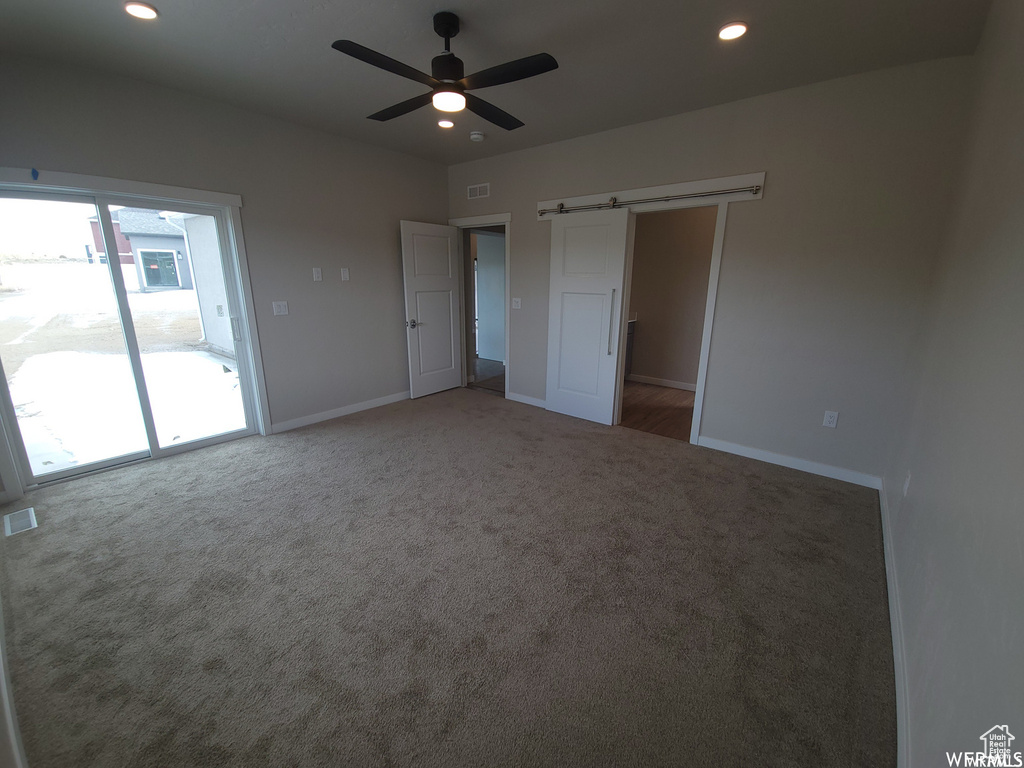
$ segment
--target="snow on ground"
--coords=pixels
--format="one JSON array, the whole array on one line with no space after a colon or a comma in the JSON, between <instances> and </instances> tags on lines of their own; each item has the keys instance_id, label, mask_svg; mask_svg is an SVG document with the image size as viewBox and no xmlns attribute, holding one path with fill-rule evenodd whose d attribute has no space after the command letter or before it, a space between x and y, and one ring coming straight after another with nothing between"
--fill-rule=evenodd
<instances>
[{"instance_id":1,"label":"snow on ground","mask_svg":"<svg viewBox=\"0 0 1024 768\"><path fill-rule=\"evenodd\" d=\"M134 381L118 328L116 302L105 265L77 263L23 264L0 264L5 293L0 294L0 330L11 329L0 348L9 380L9 387L33 473L40 475L149 449ZM195 291L170 290L128 294L135 325L146 332L148 341L159 342L157 351L143 351L143 368L161 448L245 428L245 416L235 361L196 347L201 347ZM112 327L114 343L95 331Z\"/></svg>"}]
</instances>

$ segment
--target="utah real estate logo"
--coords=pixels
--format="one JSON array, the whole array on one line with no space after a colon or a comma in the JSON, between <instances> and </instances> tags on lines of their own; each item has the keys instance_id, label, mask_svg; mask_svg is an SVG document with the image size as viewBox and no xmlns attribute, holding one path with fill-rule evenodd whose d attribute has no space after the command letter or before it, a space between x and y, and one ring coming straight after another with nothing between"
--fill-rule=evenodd
<instances>
[{"instance_id":1,"label":"utah real estate logo","mask_svg":"<svg viewBox=\"0 0 1024 768\"><path fill-rule=\"evenodd\" d=\"M1016 738L1009 731L1007 725L995 725L979 737L983 744L982 750L977 752L966 752L946 753L947 760L950 768L1019 768L1024 767L1024 760L1020 751L1014 752L1012 748L1012 741Z\"/></svg>"}]
</instances>

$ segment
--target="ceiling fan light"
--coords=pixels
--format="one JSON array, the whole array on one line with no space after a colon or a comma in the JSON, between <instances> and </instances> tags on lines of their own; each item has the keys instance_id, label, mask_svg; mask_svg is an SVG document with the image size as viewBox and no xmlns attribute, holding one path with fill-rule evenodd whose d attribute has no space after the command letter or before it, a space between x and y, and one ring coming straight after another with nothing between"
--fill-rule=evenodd
<instances>
[{"instance_id":1,"label":"ceiling fan light","mask_svg":"<svg viewBox=\"0 0 1024 768\"><path fill-rule=\"evenodd\" d=\"M441 90L433 93L432 100L433 106L440 111L447 112L457 112L465 109L466 103L466 99L464 95L456 91Z\"/></svg>"},{"instance_id":2,"label":"ceiling fan light","mask_svg":"<svg viewBox=\"0 0 1024 768\"><path fill-rule=\"evenodd\" d=\"M746 24L741 22L732 22L725 25L720 29L719 34L720 39L725 40L734 40L744 35L747 30Z\"/></svg>"},{"instance_id":3,"label":"ceiling fan light","mask_svg":"<svg viewBox=\"0 0 1024 768\"><path fill-rule=\"evenodd\" d=\"M148 20L156 19L158 15L156 8L146 3L140 2L126 2L124 7L127 13L137 18Z\"/></svg>"}]
</instances>

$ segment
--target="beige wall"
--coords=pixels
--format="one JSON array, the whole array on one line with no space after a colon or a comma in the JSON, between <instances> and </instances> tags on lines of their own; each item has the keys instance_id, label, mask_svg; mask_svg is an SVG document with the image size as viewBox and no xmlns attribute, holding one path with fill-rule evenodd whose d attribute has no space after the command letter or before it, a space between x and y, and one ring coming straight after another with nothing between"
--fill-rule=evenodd
<instances>
[{"instance_id":1,"label":"beige wall","mask_svg":"<svg viewBox=\"0 0 1024 768\"><path fill-rule=\"evenodd\" d=\"M717 212L717 206L639 214L636 220L629 316L637 319L633 344L632 375L696 385Z\"/></svg>"},{"instance_id":2,"label":"beige wall","mask_svg":"<svg viewBox=\"0 0 1024 768\"><path fill-rule=\"evenodd\" d=\"M406 219L446 224L445 169L439 165L295 126L286 122L142 82L26 59L4 59L0 64L0 89L4 104L0 120L0 166L27 167L150 182L241 194L243 202L242 216L272 418L278 423L409 390L398 220ZM290 315L274 318L270 308L272 300L288 300ZM322 267L323 282L312 283L312 267ZM350 268L351 281L340 282L340 267Z\"/></svg>"},{"instance_id":3,"label":"beige wall","mask_svg":"<svg viewBox=\"0 0 1024 768\"><path fill-rule=\"evenodd\" d=\"M478 321L477 327L478 335L477 344L480 358L504 362L505 352L505 244L504 235L484 232L474 233L477 267L476 282Z\"/></svg>"},{"instance_id":4,"label":"beige wall","mask_svg":"<svg viewBox=\"0 0 1024 768\"><path fill-rule=\"evenodd\" d=\"M452 217L511 212L511 296L522 298L522 310L511 310L510 391L544 399L551 223L536 220L537 201L760 171L768 173L763 200L730 204L709 365L702 431L705 436L875 475L881 473L897 404L893 396L919 325L927 283L948 209L966 124L971 59L957 58L886 70L813 85L497 157L453 166L448 170ZM466 201L467 184L491 182L491 198ZM841 411L838 430L821 427L825 409Z\"/></svg>"},{"instance_id":5,"label":"beige wall","mask_svg":"<svg viewBox=\"0 0 1024 768\"><path fill-rule=\"evenodd\" d=\"M996 724L1007 724L1017 737L1013 751L1024 751L1024 596L1024 397L1024 140L1024 46L1024 5L1016 0L995 2L978 55L977 102L958 201L952 214L921 358L907 371L907 379L917 383L901 402L901 410L912 415L885 473L885 490L889 508L907 662L912 766L946 765L944 752L978 749L980 735ZM902 497L907 471L912 474L908 495Z\"/></svg>"}]
</instances>

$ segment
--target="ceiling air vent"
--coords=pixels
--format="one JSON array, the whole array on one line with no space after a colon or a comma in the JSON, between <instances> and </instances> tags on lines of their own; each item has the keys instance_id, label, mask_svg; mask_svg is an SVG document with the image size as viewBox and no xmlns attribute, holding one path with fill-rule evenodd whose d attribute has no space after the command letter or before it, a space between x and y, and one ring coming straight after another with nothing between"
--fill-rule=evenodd
<instances>
[{"instance_id":1,"label":"ceiling air vent","mask_svg":"<svg viewBox=\"0 0 1024 768\"><path fill-rule=\"evenodd\" d=\"M34 512L34 508L30 507L4 516L4 527L6 536L10 536L28 530L38 527Z\"/></svg>"},{"instance_id":2,"label":"ceiling air vent","mask_svg":"<svg viewBox=\"0 0 1024 768\"><path fill-rule=\"evenodd\" d=\"M490 191L490 187L489 183L484 183L482 184L472 185L467 188L467 196L470 200L489 197Z\"/></svg>"}]
</instances>

